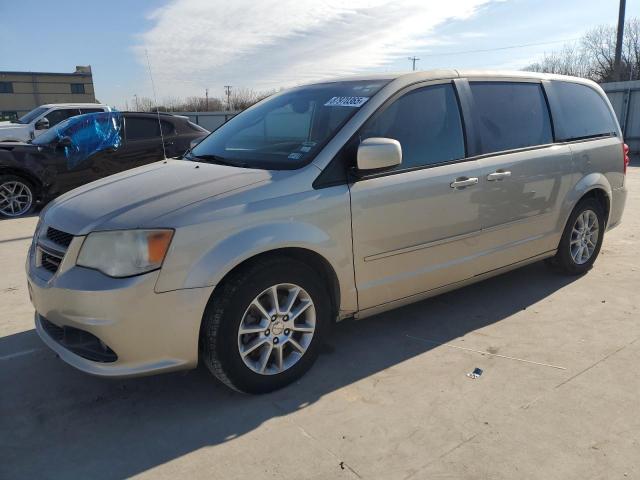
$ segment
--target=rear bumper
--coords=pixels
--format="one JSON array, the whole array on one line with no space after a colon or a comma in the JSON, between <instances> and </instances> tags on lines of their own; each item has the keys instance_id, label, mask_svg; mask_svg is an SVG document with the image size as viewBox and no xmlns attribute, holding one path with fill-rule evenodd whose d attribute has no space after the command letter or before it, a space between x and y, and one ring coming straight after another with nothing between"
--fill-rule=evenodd
<instances>
[{"instance_id":1,"label":"rear bumper","mask_svg":"<svg viewBox=\"0 0 640 480\"><path fill-rule=\"evenodd\" d=\"M129 377L176 370L194 368L198 361L198 338L202 316L213 287L179 290L162 293L154 293L158 272L124 279L113 279L95 271L78 267L74 267L47 282L30 271L28 277L30 295L36 311L35 320L37 333L47 345L69 364L89 374L107 377ZM100 341L115 354L115 362L112 357L105 361L82 350L72 348L54 333L65 327L70 327L64 330L87 332L86 338L94 342L92 348ZM52 324L45 328L47 320Z\"/></svg>"},{"instance_id":2,"label":"rear bumper","mask_svg":"<svg viewBox=\"0 0 640 480\"><path fill-rule=\"evenodd\" d=\"M607 226L607 230L614 228L620 224L626 203L627 195L627 191L625 187L620 188L612 190L612 196L610 209L609 220Z\"/></svg>"}]
</instances>

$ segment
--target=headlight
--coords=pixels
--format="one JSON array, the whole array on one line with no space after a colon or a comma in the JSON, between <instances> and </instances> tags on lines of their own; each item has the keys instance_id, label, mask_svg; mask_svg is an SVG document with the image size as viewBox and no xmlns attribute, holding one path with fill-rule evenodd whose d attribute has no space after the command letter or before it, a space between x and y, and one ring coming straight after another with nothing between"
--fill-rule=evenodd
<instances>
[{"instance_id":1,"label":"headlight","mask_svg":"<svg viewBox=\"0 0 640 480\"><path fill-rule=\"evenodd\" d=\"M77 261L77 265L98 270L111 277L126 277L145 273L160 268L167 252L173 235L173 230L161 229L163 230L137 230L98 232L90 233L83 243Z\"/></svg>"}]
</instances>

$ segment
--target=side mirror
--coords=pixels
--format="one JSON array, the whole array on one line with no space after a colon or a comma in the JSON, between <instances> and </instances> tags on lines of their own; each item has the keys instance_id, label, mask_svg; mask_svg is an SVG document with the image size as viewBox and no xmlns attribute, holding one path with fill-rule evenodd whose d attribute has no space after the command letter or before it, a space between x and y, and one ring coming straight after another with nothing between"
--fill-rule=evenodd
<instances>
[{"instance_id":1,"label":"side mirror","mask_svg":"<svg viewBox=\"0 0 640 480\"><path fill-rule=\"evenodd\" d=\"M357 169L363 171L390 168L400 165L402 162L402 151L400 143L397 140L388 138L366 138L359 146L357 152Z\"/></svg>"},{"instance_id":2,"label":"side mirror","mask_svg":"<svg viewBox=\"0 0 640 480\"><path fill-rule=\"evenodd\" d=\"M35 129L38 130L44 130L49 129L49 122L47 118L45 117L36 122L35 125Z\"/></svg>"},{"instance_id":3,"label":"side mirror","mask_svg":"<svg viewBox=\"0 0 640 480\"><path fill-rule=\"evenodd\" d=\"M57 141L57 146L60 147L67 147L72 145L72 141L70 137L66 136L62 137Z\"/></svg>"}]
</instances>

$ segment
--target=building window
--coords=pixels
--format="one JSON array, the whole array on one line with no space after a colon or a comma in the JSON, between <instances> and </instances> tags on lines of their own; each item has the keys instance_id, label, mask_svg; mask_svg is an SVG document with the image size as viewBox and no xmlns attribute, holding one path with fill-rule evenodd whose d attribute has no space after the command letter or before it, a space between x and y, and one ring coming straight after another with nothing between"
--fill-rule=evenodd
<instances>
[{"instance_id":1,"label":"building window","mask_svg":"<svg viewBox=\"0 0 640 480\"><path fill-rule=\"evenodd\" d=\"M16 111L3 111L1 112L0 113L0 121L8 121L17 120L18 116Z\"/></svg>"},{"instance_id":2,"label":"building window","mask_svg":"<svg viewBox=\"0 0 640 480\"><path fill-rule=\"evenodd\" d=\"M0 82L0 93L13 93L13 86L11 82Z\"/></svg>"},{"instance_id":3,"label":"building window","mask_svg":"<svg viewBox=\"0 0 640 480\"><path fill-rule=\"evenodd\" d=\"M81 83L73 83L75 84L71 84L71 93L74 94L85 94L85 85Z\"/></svg>"}]
</instances>

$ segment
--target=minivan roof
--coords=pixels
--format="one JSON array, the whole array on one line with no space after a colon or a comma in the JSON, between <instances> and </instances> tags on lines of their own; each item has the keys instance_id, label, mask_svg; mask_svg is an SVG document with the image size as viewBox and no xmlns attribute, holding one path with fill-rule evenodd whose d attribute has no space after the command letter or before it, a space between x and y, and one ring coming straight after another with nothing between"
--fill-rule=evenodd
<instances>
[{"instance_id":1,"label":"minivan roof","mask_svg":"<svg viewBox=\"0 0 640 480\"><path fill-rule=\"evenodd\" d=\"M342 81L353 81L400 80L404 83L413 83L419 81L425 81L452 78L472 77L475 78L482 77L494 79L501 78L513 78L547 80L563 80L592 85L596 84L590 80L583 78L554 74L520 71L494 70L465 70L443 69L436 69L423 71L370 74L364 74L327 79L315 82L315 84L330 83Z\"/></svg>"}]
</instances>

